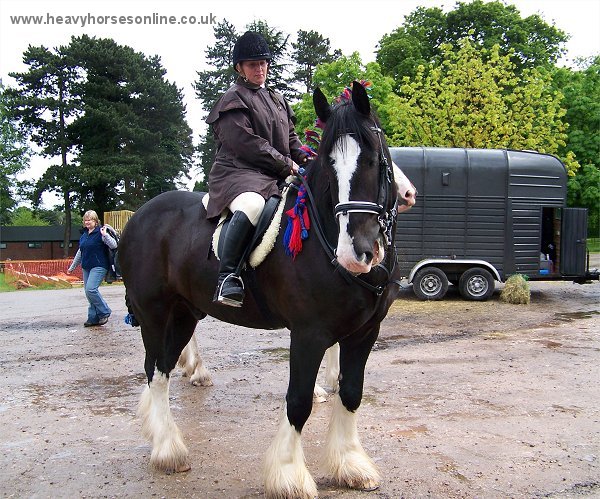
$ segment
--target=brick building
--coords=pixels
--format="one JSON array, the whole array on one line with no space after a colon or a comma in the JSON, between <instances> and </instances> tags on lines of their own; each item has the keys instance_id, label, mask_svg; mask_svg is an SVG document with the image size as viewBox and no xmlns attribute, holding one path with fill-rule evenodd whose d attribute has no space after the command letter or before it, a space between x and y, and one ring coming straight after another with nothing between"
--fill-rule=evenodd
<instances>
[{"instance_id":1,"label":"brick building","mask_svg":"<svg viewBox=\"0 0 600 499\"><path fill-rule=\"evenodd\" d=\"M64 226L1 226L0 231L0 261L11 260L47 260L64 258L63 253ZM68 254L68 258L72 258L77 253L82 227L78 226L72 226Z\"/></svg>"}]
</instances>

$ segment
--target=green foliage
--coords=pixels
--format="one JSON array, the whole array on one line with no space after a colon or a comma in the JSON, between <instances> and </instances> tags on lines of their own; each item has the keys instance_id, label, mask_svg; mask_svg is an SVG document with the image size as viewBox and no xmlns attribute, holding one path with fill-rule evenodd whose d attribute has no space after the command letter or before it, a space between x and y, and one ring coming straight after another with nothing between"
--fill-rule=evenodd
<instances>
[{"instance_id":1,"label":"green foliage","mask_svg":"<svg viewBox=\"0 0 600 499\"><path fill-rule=\"evenodd\" d=\"M388 99L392 91L393 83L392 79L382 75L379 64L375 63L368 63L365 67L357 51L349 56L340 56L334 62L319 64L316 69L313 78L314 86L320 88L331 103L343 91L345 87L350 86L354 80L369 80L373 86L369 90L370 100L372 107L378 113L385 130L387 122L387 113L385 103ZM293 106L297 121L296 128L301 136L304 129L313 127L316 118L311 94L303 94L301 101Z\"/></svg>"},{"instance_id":2,"label":"green foliage","mask_svg":"<svg viewBox=\"0 0 600 499\"><path fill-rule=\"evenodd\" d=\"M190 129L186 122L182 96L177 87L164 79L165 72L156 56L149 58L109 39L96 39L85 35L77 38L73 37L69 45L51 50L41 47L29 47L23 58L30 70L12 74L19 86L10 90L13 116L47 157L59 158L58 162L51 164L37 183L34 201L38 201L43 192L56 192L63 196L66 227L70 227L71 209L94 209L99 213L119 208L135 209L147 200L163 191L175 188L180 177L188 173L193 152Z\"/></svg>"},{"instance_id":3,"label":"green foliage","mask_svg":"<svg viewBox=\"0 0 600 499\"><path fill-rule=\"evenodd\" d=\"M568 188L568 205L571 206L588 208L588 234L591 236L596 235L600 235L600 168L592 164L584 164L574 177L569 179Z\"/></svg>"},{"instance_id":4,"label":"green foliage","mask_svg":"<svg viewBox=\"0 0 600 499\"><path fill-rule=\"evenodd\" d=\"M7 108L8 105L4 87L0 82L0 225L9 225L12 213L17 205L19 192L17 192L20 184L17 179L17 175L22 172L28 167L29 159L31 153L22 134L16 127L10 117Z\"/></svg>"},{"instance_id":5,"label":"green foliage","mask_svg":"<svg viewBox=\"0 0 600 499\"><path fill-rule=\"evenodd\" d=\"M42 218L35 212L29 208L21 206L16 208L13 214L10 225L15 226L47 226L52 225Z\"/></svg>"},{"instance_id":6,"label":"green foliage","mask_svg":"<svg viewBox=\"0 0 600 499\"><path fill-rule=\"evenodd\" d=\"M441 64L418 68L414 79L404 78L400 96L391 94L384 105L388 118L388 136L390 145L409 146L429 146L525 149L554 154L565 144L567 127L563 120L565 112L561 107L562 94L553 88L550 74L536 69L526 69L520 74L516 72L510 56L501 56L498 45L488 49L478 49L471 41L464 39L458 51L453 51L450 45L443 46L443 59ZM571 154L567 154L563 159L571 176L579 166Z\"/></svg>"},{"instance_id":7,"label":"green foliage","mask_svg":"<svg viewBox=\"0 0 600 499\"><path fill-rule=\"evenodd\" d=\"M6 282L6 277L5 273L0 273L0 292L3 292L14 291L15 288Z\"/></svg>"},{"instance_id":8,"label":"green foliage","mask_svg":"<svg viewBox=\"0 0 600 499\"><path fill-rule=\"evenodd\" d=\"M293 74L294 81L301 83L304 88L305 93L310 93L313 89L313 75L316 67L320 64L331 62L337 58L341 57L342 53L338 50L331 53L329 38L325 38L317 32L312 30L308 31L300 30L297 33L297 41L291 43L293 50L291 57L296 65L296 69Z\"/></svg>"},{"instance_id":9,"label":"green foliage","mask_svg":"<svg viewBox=\"0 0 600 499\"><path fill-rule=\"evenodd\" d=\"M478 47L490 50L495 44L499 46L501 55L509 55L517 73L529 68L553 65L564 52L564 44L568 38L565 33L553 25L548 25L538 14L523 18L515 6L496 1L486 2L482 0L475 0L471 2L458 2L455 9L446 14L439 8L417 7L395 31L382 37L379 43L377 58L385 74L393 77L397 84L401 84L403 76L415 77L418 66L424 66L441 61L444 53L443 45L450 43L457 50L463 38L468 38Z\"/></svg>"},{"instance_id":10,"label":"green foliage","mask_svg":"<svg viewBox=\"0 0 600 499\"><path fill-rule=\"evenodd\" d=\"M567 144L562 147L563 154L572 153L583 166L569 182L568 201L569 206L586 207L588 211L588 234L600 234L600 54L592 58L580 61L580 66L578 70L562 68L553 73L556 86L565 94L566 120L569 124Z\"/></svg>"}]
</instances>

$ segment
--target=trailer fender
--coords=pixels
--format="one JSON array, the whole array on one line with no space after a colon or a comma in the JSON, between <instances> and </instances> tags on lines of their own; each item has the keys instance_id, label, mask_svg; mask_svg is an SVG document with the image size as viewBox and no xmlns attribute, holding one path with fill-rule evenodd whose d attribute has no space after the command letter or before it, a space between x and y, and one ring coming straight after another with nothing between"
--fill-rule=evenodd
<instances>
[{"instance_id":1,"label":"trailer fender","mask_svg":"<svg viewBox=\"0 0 600 499\"><path fill-rule=\"evenodd\" d=\"M408 278L408 282L412 283L416 273L425 266L435 266L443 269L445 265L464 265L466 270L473 267L481 267L486 269L491 272L495 280L502 282L502 280L498 271L493 265L486 261L477 259L459 259L437 258L430 258L419 261L412 269Z\"/></svg>"}]
</instances>

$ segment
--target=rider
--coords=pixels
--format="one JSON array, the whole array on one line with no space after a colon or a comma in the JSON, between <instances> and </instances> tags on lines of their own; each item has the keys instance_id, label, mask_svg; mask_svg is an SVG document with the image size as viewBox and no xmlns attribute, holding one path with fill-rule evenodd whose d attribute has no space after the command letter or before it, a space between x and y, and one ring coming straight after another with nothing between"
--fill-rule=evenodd
<instances>
[{"instance_id":1,"label":"rider","mask_svg":"<svg viewBox=\"0 0 600 499\"><path fill-rule=\"evenodd\" d=\"M216 155L208 180L210 194L207 210L207 218L219 217L225 209L229 209L233 214L225 235L221 240L221 254L218 281L213 301L237 307L242 305L244 294L243 282L236 271L244 252L252 237L266 200L279 193L277 182L299 171L298 163L304 163L307 159L294 128L294 115L284 97L265 85L269 63L272 57L268 44L260 34L248 31L237 40L233 49L233 66L238 75L236 82L221 96L205 120L213 129L216 145Z\"/></svg>"}]
</instances>

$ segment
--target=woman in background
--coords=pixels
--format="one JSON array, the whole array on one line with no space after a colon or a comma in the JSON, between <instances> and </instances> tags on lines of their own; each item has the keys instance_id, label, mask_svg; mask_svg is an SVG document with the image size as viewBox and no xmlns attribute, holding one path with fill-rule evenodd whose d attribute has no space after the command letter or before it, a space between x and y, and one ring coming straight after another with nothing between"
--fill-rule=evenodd
<instances>
[{"instance_id":1,"label":"woman in background","mask_svg":"<svg viewBox=\"0 0 600 499\"><path fill-rule=\"evenodd\" d=\"M108 249L116 249L117 241L109 234L104 226L100 227L100 221L95 211L89 210L83 215L83 222L86 229L82 234L79 243L79 248L67 272L71 273L77 266L81 264L83 275L85 295L89 303L87 320L84 324L85 327L106 325L111 314L110 308L99 292L99 288L109 269L109 262Z\"/></svg>"}]
</instances>

